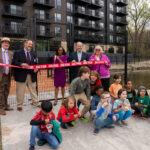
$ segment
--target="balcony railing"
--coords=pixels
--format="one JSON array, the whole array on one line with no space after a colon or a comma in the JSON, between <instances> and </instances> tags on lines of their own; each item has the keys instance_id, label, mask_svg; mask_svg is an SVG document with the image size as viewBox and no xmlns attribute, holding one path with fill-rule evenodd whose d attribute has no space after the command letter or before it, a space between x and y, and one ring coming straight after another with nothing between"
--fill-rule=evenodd
<instances>
[{"instance_id":1,"label":"balcony railing","mask_svg":"<svg viewBox=\"0 0 150 150\"><path fill-rule=\"evenodd\" d=\"M88 28L88 25L90 25L86 22L81 23L77 22L74 23L75 27L84 28Z\"/></svg>"},{"instance_id":2,"label":"balcony railing","mask_svg":"<svg viewBox=\"0 0 150 150\"><path fill-rule=\"evenodd\" d=\"M28 0L16 0L18 1L14 0L8 0L11 1L20 3L24 3Z\"/></svg>"},{"instance_id":3,"label":"balcony railing","mask_svg":"<svg viewBox=\"0 0 150 150\"><path fill-rule=\"evenodd\" d=\"M48 23L49 24L53 22L54 20L51 18L50 18L49 14L47 14L43 16L39 14L35 14L34 16L35 16L37 22L42 23Z\"/></svg>"},{"instance_id":4,"label":"balcony railing","mask_svg":"<svg viewBox=\"0 0 150 150\"><path fill-rule=\"evenodd\" d=\"M119 8L121 9L117 9L116 14L119 16L123 16L127 15L126 9L125 9Z\"/></svg>"},{"instance_id":5,"label":"balcony railing","mask_svg":"<svg viewBox=\"0 0 150 150\"><path fill-rule=\"evenodd\" d=\"M86 4L90 4L91 2L91 0L74 0L75 3Z\"/></svg>"},{"instance_id":6,"label":"balcony railing","mask_svg":"<svg viewBox=\"0 0 150 150\"><path fill-rule=\"evenodd\" d=\"M3 12L3 16L9 17L13 17L17 18L24 19L27 17L27 13L23 11L17 10L12 10L11 11L10 6L9 7L8 5L9 9L5 9L4 7Z\"/></svg>"},{"instance_id":7,"label":"balcony railing","mask_svg":"<svg viewBox=\"0 0 150 150\"><path fill-rule=\"evenodd\" d=\"M128 0L117 0L116 4L118 4L116 5L122 7L123 6L127 6L127 2L126 1Z\"/></svg>"},{"instance_id":8,"label":"balcony railing","mask_svg":"<svg viewBox=\"0 0 150 150\"><path fill-rule=\"evenodd\" d=\"M8 26L3 26L2 29L3 36L16 37L23 37L27 35L27 28L26 28L22 26L12 26L14 27Z\"/></svg>"},{"instance_id":9,"label":"balcony railing","mask_svg":"<svg viewBox=\"0 0 150 150\"><path fill-rule=\"evenodd\" d=\"M91 0L91 7L92 5L95 9L95 7L100 7L100 9L103 5L102 1L98 0Z\"/></svg>"},{"instance_id":10,"label":"balcony railing","mask_svg":"<svg viewBox=\"0 0 150 150\"><path fill-rule=\"evenodd\" d=\"M79 9L81 8L77 8L75 9L74 10L74 14L78 15L87 16L89 15L89 10L85 9L86 10Z\"/></svg>"},{"instance_id":11,"label":"balcony railing","mask_svg":"<svg viewBox=\"0 0 150 150\"><path fill-rule=\"evenodd\" d=\"M44 30L37 29L37 34L36 32L37 36L37 37L50 38L54 38L55 36L54 32L52 32Z\"/></svg>"},{"instance_id":12,"label":"balcony railing","mask_svg":"<svg viewBox=\"0 0 150 150\"><path fill-rule=\"evenodd\" d=\"M42 6L45 7L50 8L54 8L55 7L55 3L54 0L43 0L45 1L41 0L34 0L33 4L36 5L38 5L42 7Z\"/></svg>"},{"instance_id":13,"label":"balcony railing","mask_svg":"<svg viewBox=\"0 0 150 150\"><path fill-rule=\"evenodd\" d=\"M94 19L98 19L98 20L102 18L102 17L99 12L97 12L93 13L93 12L89 10L89 17Z\"/></svg>"},{"instance_id":14,"label":"balcony railing","mask_svg":"<svg viewBox=\"0 0 150 150\"><path fill-rule=\"evenodd\" d=\"M119 25L127 25L127 22L125 18L116 18L116 24Z\"/></svg>"}]
</instances>

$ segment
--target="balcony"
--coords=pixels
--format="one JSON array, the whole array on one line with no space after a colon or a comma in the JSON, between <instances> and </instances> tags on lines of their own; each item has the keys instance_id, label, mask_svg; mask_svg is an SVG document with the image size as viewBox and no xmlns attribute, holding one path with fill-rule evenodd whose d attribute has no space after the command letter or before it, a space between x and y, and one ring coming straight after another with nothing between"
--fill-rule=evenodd
<instances>
[{"instance_id":1,"label":"balcony","mask_svg":"<svg viewBox=\"0 0 150 150\"><path fill-rule=\"evenodd\" d=\"M21 3L24 3L28 0L16 0L18 1L14 0L8 0L8 1Z\"/></svg>"},{"instance_id":2,"label":"balcony","mask_svg":"<svg viewBox=\"0 0 150 150\"><path fill-rule=\"evenodd\" d=\"M37 24L38 23L42 23L49 24L53 23L53 19L50 18L49 14L46 13L44 16L39 14L35 14L34 16L35 16Z\"/></svg>"},{"instance_id":3,"label":"balcony","mask_svg":"<svg viewBox=\"0 0 150 150\"><path fill-rule=\"evenodd\" d=\"M75 28L89 28L89 26L88 22L78 23L80 22L75 22L74 25Z\"/></svg>"},{"instance_id":4,"label":"balcony","mask_svg":"<svg viewBox=\"0 0 150 150\"><path fill-rule=\"evenodd\" d=\"M103 5L102 1L98 0L91 0L91 2L90 7L95 9L96 8L102 8L103 6Z\"/></svg>"},{"instance_id":5,"label":"balcony","mask_svg":"<svg viewBox=\"0 0 150 150\"><path fill-rule=\"evenodd\" d=\"M127 5L126 0L117 0L116 5L120 7L128 6Z\"/></svg>"},{"instance_id":6,"label":"balcony","mask_svg":"<svg viewBox=\"0 0 150 150\"><path fill-rule=\"evenodd\" d=\"M125 18L116 18L116 25L120 26L124 26L127 25L127 22Z\"/></svg>"},{"instance_id":7,"label":"balcony","mask_svg":"<svg viewBox=\"0 0 150 150\"><path fill-rule=\"evenodd\" d=\"M37 38L42 39L40 38L44 39L48 39L56 37L55 36L54 32L50 32L48 29L48 31L44 30L41 30L37 29L36 36L37 34Z\"/></svg>"},{"instance_id":8,"label":"balcony","mask_svg":"<svg viewBox=\"0 0 150 150\"><path fill-rule=\"evenodd\" d=\"M34 0L33 3L34 6L37 6L50 9L55 7L55 3L54 0Z\"/></svg>"},{"instance_id":9,"label":"balcony","mask_svg":"<svg viewBox=\"0 0 150 150\"><path fill-rule=\"evenodd\" d=\"M116 15L119 16L125 16L129 14L126 13L126 9L122 9L121 6L119 10L119 7L116 12Z\"/></svg>"},{"instance_id":10,"label":"balcony","mask_svg":"<svg viewBox=\"0 0 150 150\"><path fill-rule=\"evenodd\" d=\"M81 5L87 5L91 4L91 0L73 0L73 2Z\"/></svg>"},{"instance_id":11,"label":"balcony","mask_svg":"<svg viewBox=\"0 0 150 150\"><path fill-rule=\"evenodd\" d=\"M119 45L124 45L125 43L125 39L122 37L116 37L116 44Z\"/></svg>"},{"instance_id":12,"label":"balcony","mask_svg":"<svg viewBox=\"0 0 150 150\"><path fill-rule=\"evenodd\" d=\"M27 17L27 13L20 10L12 10L10 9L10 5L8 5L6 6L5 4L2 15L5 17L9 17L13 18L24 19ZM7 8L9 9L6 9Z\"/></svg>"},{"instance_id":13,"label":"balcony","mask_svg":"<svg viewBox=\"0 0 150 150\"><path fill-rule=\"evenodd\" d=\"M103 18L102 17L99 13L100 12L92 13L93 12L89 10L89 19L95 20L99 20Z\"/></svg>"},{"instance_id":14,"label":"balcony","mask_svg":"<svg viewBox=\"0 0 150 150\"><path fill-rule=\"evenodd\" d=\"M14 37L25 37L27 34L27 28L26 28L22 26L16 26L12 28L11 26L3 26L2 28L2 32L3 36Z\"/></svg>"},{"instance_id":15,"label":"balcony","mask_svg":"<svg viewBox=\"0 0 150 150\"><path fill-rule=\"evenodd\" d=\"M126 30L124 29L116 29L116 33L119 34L124 34Z\"/></svg>"},{"instance_id":16,"label":"balcony","mask_svg":"<svg viewBox=\"0 0 150 150\"><path fill-rule=\"evenodd\" d=\"M86 17L87 16L88 18L89 14L89 10L85 9L86 10L83 10L79 8L75 8L74 12L74 16L81 17Z\"/></svg>"},{"instance_id":17,"label":"balcony","mask_svg":"<svg viewBox=\"0 0 150 150\"><path fill-rule=\"evenodd\" d=\"M102 30L101 26L98 24L90 24L88 26L90 31L91 30L98 31Z\"/></svg>"}]
</instances>

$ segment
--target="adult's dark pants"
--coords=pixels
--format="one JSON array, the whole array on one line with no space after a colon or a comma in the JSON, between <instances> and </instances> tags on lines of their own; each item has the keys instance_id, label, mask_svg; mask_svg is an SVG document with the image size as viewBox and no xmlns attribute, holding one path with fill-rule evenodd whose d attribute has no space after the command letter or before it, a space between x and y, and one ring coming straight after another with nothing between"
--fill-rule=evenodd
<instances>
[{"instance_id":1,"label":"adult's dark pants","mask_svg":"<svg viewBox=\"0 0 150 150\"><path fill-rule=\"evenodd\" d=\"M102 85L104 89L104 91L109 91L110 82L110 78L103 78L102 80L101 78Z\"/></svg>"}]
</instances>

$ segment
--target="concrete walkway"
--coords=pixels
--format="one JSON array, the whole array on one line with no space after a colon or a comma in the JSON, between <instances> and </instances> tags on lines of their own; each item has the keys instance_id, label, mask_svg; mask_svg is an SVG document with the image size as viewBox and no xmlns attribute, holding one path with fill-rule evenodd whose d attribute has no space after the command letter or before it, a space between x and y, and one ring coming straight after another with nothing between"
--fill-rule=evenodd
<instances>
[{"instance_id":1,"label":"concrete walkway","mask_svg":"<svg viewBox=\"0 0 150 150\"><path fill-rule=\"evenodd\" d=\"M71 128L67 130L61 129L61 130L63 137L63 141L58 150L149 150L150 148L150 119L144 120L136 118L131 117L128 121L128 126L126 127L120 127L116 126L115 129L102 129L99 133L98 135L94 135L93 132L93 124L91 121L87 123L82 121L78 120L75 126L76 127ZM8 112L6 116L1 116L2 130L2 138L3 150L28 150L29 144L29 139L31 126L29 125L30 119L34 116L36 111L38 111L38 109L33 106L29 105L25 106L24 107L23 112L19 112L15 110L11 112ZM41 147L36 146L36 150L47 150L51 149L47 144ZM60 103L56 106L53 109L55 113L56 115L57 113L61 103L59 102ZM89 117L89 114L86 116Z\"/></svg>"}]
</instances>

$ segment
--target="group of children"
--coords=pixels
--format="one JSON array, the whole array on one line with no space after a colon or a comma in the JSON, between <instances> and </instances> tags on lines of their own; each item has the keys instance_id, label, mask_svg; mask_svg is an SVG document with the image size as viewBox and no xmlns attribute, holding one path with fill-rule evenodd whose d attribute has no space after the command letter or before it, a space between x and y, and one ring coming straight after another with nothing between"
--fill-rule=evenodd
<instances>
[{"instance_id":1,"label":"group of children","mask_svg":"<svg viewBox=\"0 0 150 150\"><path fill-rule=\"evenodd\" d=\"M137 95L134 89L132 89L132 83L129 79L125 84L125 88L122 88L121 81L121 76L116 74L114 77L114 83L110 86L109 91L104 91L103 87L102 87L99 75L96 71L90 71L88 67L82 66L79 70L79 77L75 78L71 83L69 88L69 92L70 96L69 95L60 108L58 112L57 119L60 123L60 124L55 120L55 116L52 110L52 106L51 102L47 101L43 101L41 105L41 109L31 121L30 123L32 126L30 137L30 146L29 150L34 150L36 145L35 140L37 136L39 140L37 145L42 145L47 142L53 148L57 148L62 140L62 136L59 130L60 125L63 129L67 129L69 127L73 127L76 122L77 117L78 118L87 122L88 122L88 119L84 117L86 113L89 112L92 119L95 127L93 132L96 134L100 131L100 129L104 127L109 128L114 128L113 123L121 127L123 126L127 126L127 122L125 120L133 114L135 116L140 116L145 119L149 114L149 97L145 87L141 86L138 90ZM79 110L80 103L83 104L83 108L80 114ZM77 107L77 102L81 102L78 104L78 109Z\"/></svg>"}]
</instances>

